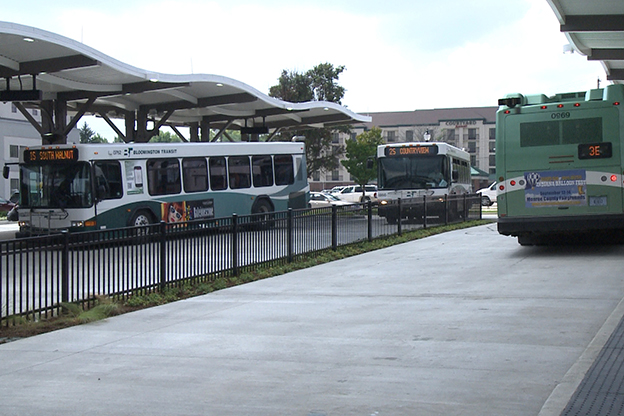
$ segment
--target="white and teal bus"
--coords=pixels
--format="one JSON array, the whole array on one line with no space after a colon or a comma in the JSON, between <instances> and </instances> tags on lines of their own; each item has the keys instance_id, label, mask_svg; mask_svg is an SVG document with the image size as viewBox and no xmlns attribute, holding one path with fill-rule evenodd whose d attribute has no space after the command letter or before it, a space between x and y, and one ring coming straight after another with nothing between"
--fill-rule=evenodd
<instances>
[{"instance_id":1,"label":"white and teal bus","mask_svg":"<svg viewBox=\"0 0 624 416\"><path fill-rule=\"evenodd\" d=\"M24 150L20 164L20 197L19 212L20 236L53 232L108 229L149 224L161 221L172 222L250 214L286 210L290 208L306 208L309 196L304 145L299 142L238 142L232 143L90 144L43 146Z\"/></svg>"},{"instance_id":2,"label":"white and teal bus","mask_svg":"<svg viewBox=\"0 0 624 416\"><path fill-rule=\"evenodd\" d=\"M410 143L397 143L380 145L377 149L378 175L378 189L377 194L379 215L386 218L389 223L394 224L401 218L414 219L424 214L423 206L414 202L423 201L423 197L437 198L441 200L446 196L468 194L472 192L470 165L470 157L467 152L449 144L441 142L414 142ZM440 204L433 204L427 215L438 215L442 213L436 211ZM463 202L455 201L452 206L455 211L463 211ZM405 204L399 215L399 199ZM414 203L409 207L410 201Z\"/></svg>"},{"instance_id":3,"label":"white and teal bus","mask_svg":"<svg viewBox=\"0 0 624 416\"><path fill-rule=\"evenodd\" d=\"M605 88L581 92L558 94L554 96L511 94L499 101L496 131L496 167L498 179L498 229L501 234L518 237L518 242L523 245L538 244L549 240L581 235L595 235L606 231L620 233L624 230L623 178L624 126L624 85L610 85Z\"/></svg>"}]
</instances>

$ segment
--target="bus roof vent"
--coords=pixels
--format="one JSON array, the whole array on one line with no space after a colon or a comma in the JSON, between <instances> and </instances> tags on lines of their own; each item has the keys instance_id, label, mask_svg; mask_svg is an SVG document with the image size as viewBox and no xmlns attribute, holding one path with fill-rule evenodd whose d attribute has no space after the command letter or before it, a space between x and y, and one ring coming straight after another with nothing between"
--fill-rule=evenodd
<instances>
[{"instance_id":1,"label":"bus roof vent","mask_svg":"<svg viewBox=\"0 0 624 416\"><path fill-rule=\"evenodd\" d=\"M528 105L532 105L543 104L549 102L549 100L547 96L543 94L539 94L537 95L527 95L526 98L526 104Z\"/></svg>"},{"instance_id":2,"label":"bus roof vent","mask_svg":"<svg viewBox=\"0 0 624 416\"><path fill-rule=\"evenodd\" d=\"M586 92L585 99L587 101L595 101L593 100L601 101L603 98L603 89L593 89Z\"/></svg>"}]
</instances>

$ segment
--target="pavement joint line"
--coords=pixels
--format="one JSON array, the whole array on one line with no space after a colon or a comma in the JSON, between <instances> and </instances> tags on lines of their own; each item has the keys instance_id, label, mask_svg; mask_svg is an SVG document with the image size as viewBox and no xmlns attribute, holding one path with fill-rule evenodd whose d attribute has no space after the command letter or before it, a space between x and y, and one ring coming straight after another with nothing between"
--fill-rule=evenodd
<instances>
[{"instance_id":1,"label":"pavement joint line","mask_svg":"<svg viewBox=\"0 0 624 416\"><path fill-rule=\"evenodd\" d=\"M614 310L601 327L587 347L553 390L537 416L560 416L564 410L593 364L617 327L624 316L624 298L622 298Z\"/></svg>"}]
</instances>

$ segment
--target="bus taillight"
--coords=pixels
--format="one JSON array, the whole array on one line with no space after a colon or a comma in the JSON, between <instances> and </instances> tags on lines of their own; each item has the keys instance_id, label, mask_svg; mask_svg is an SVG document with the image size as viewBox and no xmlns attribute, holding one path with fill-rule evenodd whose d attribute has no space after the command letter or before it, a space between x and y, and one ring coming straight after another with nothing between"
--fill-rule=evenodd
<instances>
[{"instance_id":1,"label":"bus taillight","mask_svg":"<svg viewBox=\"0 0 624 416\"><path fill-rule=\"evenodd\" d=\"M616 182L617 180L617 175L611 175L610 179L611 179L612 182Z\"/></svg>"}]
</instances>

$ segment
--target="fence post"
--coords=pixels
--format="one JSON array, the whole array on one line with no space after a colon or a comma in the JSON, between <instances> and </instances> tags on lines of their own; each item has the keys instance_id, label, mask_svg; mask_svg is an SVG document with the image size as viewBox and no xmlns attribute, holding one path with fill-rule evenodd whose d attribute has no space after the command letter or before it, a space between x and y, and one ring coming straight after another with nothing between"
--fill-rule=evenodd
<instances>
[{"instance_id":1,"label":"fence post","mask_svg":"<svg viewBox=\"0 0 624 416\"><path fill-rule=\"evenodd\" d=\"M294 258L293 249L294 228L293 223L293 212L292 208L288 208L287 215L287 262L292 263Z\"/></svg>"},{"instance_id":2,"label":"fence post","mask_svg":"<svg viewBox=\"0 0 624 416\"><path fill-rule=\"evenodd\" d=\"M336 205L332 205L332 224L331 228L332 238L332 248L334 251L337 250L337 243L338 239L337 234L337 207Z\"/></svg>"},{"instance_id":3,"label":"fence post","mask_svg":"<svg viewBox=\"0 0 624 416\"><path fill-rule=\"evenodd\" d=\"M66 229L62 231L63 241L62 259L61 274L62 272L61 281L61 302L69 302L69 238L69 233Z\"/></svg>"},{"instance_id":4,"label":"fence post","mask_svg":"<svg viewBox=\"0 0 624 416\"><path fill-rule=\"evenodd\" d=\"M398 198L397 203L398 201L398 212L397 229L397 233L400 237L402 234L402 228L401 224L402 218L402 202L401 198Z\"/></svg>"},{"instance_id":5,"label":"fence post","mask_svg":"<svg viewBox=\"0 0 624 416\"><path fill-rule=\"evenodd\" d=\"M368 206L368 216L367 220L368 226L368 240L369 242L372 241L372 201L369 200L367 204Z\"/></svg>"},{"instance_id":6,"label":"fence post","mask_svg":"<svg viewBox=\"0 0 624 416\"><path fill-rule=\"evenodd\" d=\"M232 216L232 262L233 276L239 276L238 253L238 217L235 212Z\"/></svg>"},{"instance_id":7,"label":"fence post","mask_svg":"<svg viewBox=\"0 0 624 416\"><path fill-rule=\"evenodd\" d=\"M423 195L423 228L427 228L427 196L425 195Z\"/></svg>"},{"instance_id":8,"label":"fence post","mask_svg":"<svg viewBox=\"0 0 624 416\"><path fill-rule=\"evenodd\" d=\"M444 224L447 225L448 225L449 221L449 207L448 194L445 194L444 197L444 210L445 220Z\"/></svg>"},{"instance_id":9,"label":"fence post","mask_svg":"<svg viewBox=\"0 0 624 416\"><path fill-rule=\"evenodd\" d=\"M159 271L160 275L159 282L161 291L165 289L166 285L167 256L166 249L166 222L162 219L159 224L159 244L160 266Z\"/></svg>"},{"instance_id":10,"label":"fence post","mask_svg":"<svg viewBox=\"0 0 624 416\"><path fill-rule=\"evenodd\" d=\"M467 198L467 193L464 193L463 196L463 202L464 200L463 207L463 221L466 222L468 217L468 213Z\"/></svg>"}]
</instances>

